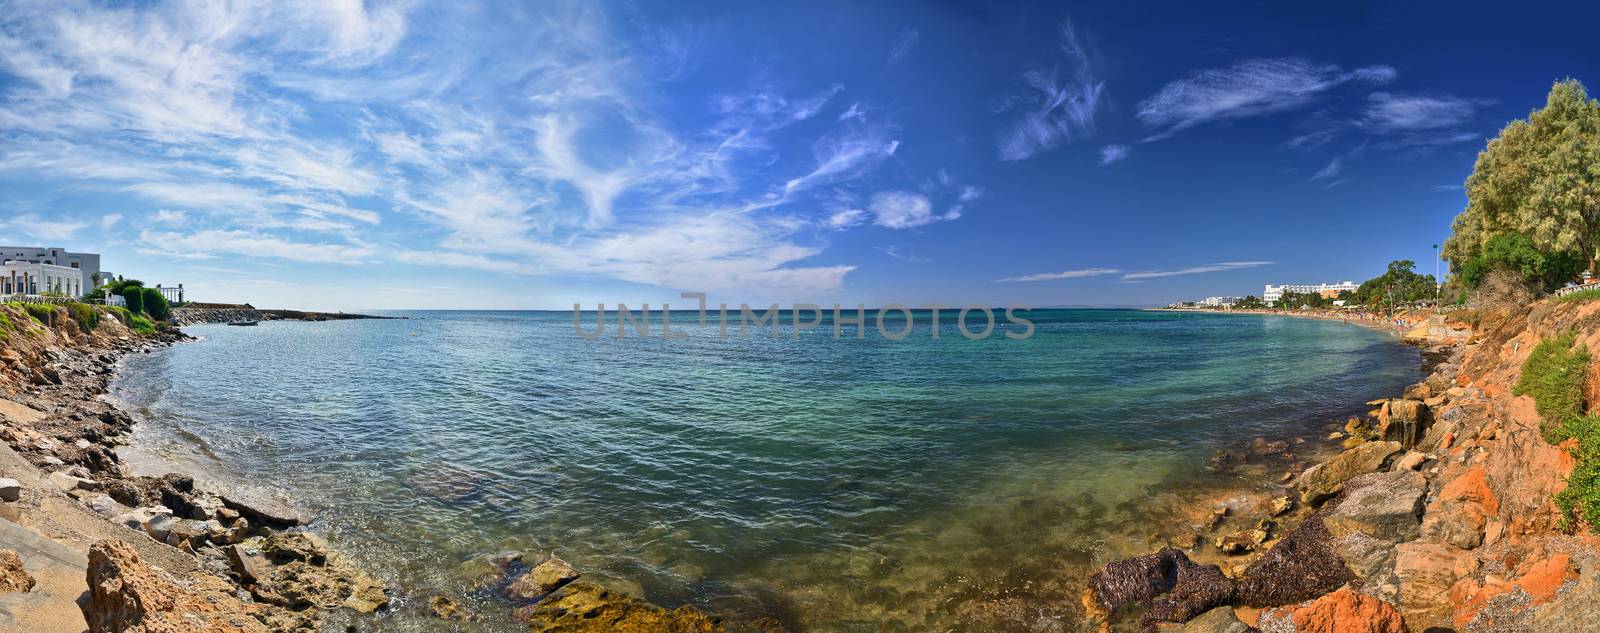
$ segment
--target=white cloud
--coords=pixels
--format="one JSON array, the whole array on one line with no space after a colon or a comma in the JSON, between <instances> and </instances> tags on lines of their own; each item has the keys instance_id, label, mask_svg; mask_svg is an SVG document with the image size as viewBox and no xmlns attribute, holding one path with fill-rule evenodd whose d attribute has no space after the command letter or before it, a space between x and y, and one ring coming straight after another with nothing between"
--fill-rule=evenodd
<instances>
[{"instance_id":1,"label":"white cloud","mask_svg":"<svg viewBox=\"0 0 1600 633\"><path fill-rule=\"evenodd\" d=\"M888 60L890 64L894 64L907 56L915 46L920 38L920 34L918 30L913 28L907 27L902 32L890 54Z\"/></svg>"},{"instance_id":2,"label":"white cloud","mask_svg":"<svg viewBox=\"0 0 1600 633\"><path fill-rule=\"evenodd\" d=\"M8 229L43 240L67 240L73 238L78 232L87 227L87 223L71 219L42 217L36 214L22 214L7 220L0 220L0 229Z\"/></svg>"},{"instance_id":3,"label":"white cloud","mask_svg":"<svg viewBox=\"0 0 1600 633\"><path fill-rule=\"evenodd\" d=\"M1100 165L1106 165L1123 160L1130 154L1131 148L1126 145L1113 144L1102 147L1100 151Z\"/></svg>"},{"instance_id":4,"label":"white cloud","mask_svg":"<svg viewBox=\"0 0 1600 633\"><path fill-rule=\"evenodd\" d=\"M1370 94L1361 122L1362 126L1378 133L1407 132L1455 127L1470 121L1476 113L1476 108L1483 102L1447 96L1429 96L1401 95L1384 92Z\"/></svg>"},{"instance_id":5,"label":"white cloud","mask_svg":"<svg viewBox=\"0 0 1600 633\"><path fill-rule=\"evenodd\" d=\"M901 251L898 246L892 245L884 246L873 247L877 250L892 258L913 263L927 263L932 260Z\"/></svg>"},{"instance_id":6,"label":"white cloud","mask_svg":"<svg viewBox=\"0 0 1600 633\"><path fill-rule=\"evenodd\" d=\"M189 233L165 232L145 230L140 233L140 240L151 247L160 251L209 255L220 253L282 259L300 262L354 264L361 263L375 255L376 251L370 247L358 244L304 243L269 234L236 230L206 230Z\"/></svg>"},{"instance_id":7,"label":"white cloud","mask_svg":"<svg viewBox=\"0 0 1600 633\"><path fill-rule=\"evenodd\" d=\"M1119 269L1109 268L1089 268L1047 273L1040 273L997 279L996 282L1029 282L1084 278L1118 274L1123 272Z\"/></svg>"},{"instance_id":8,"label":"white cloud","mask_svg":"<svg viewBox=\"0 0 1600 633\"><path fill-rule=\"evenodd\" d=\"M1210 122L1251 117L1299 109L1336 87L1351 82L1378 84L1390 82L1397 75L1391 66L1371 66L1347 72L1332 64L1319 64L1301 59L1247 59L1227 68L1202 70L1168 84L1154 95L1140 102L1138 118L1147 125L1160 130L1151 140L1165 137L1185 129Z\"/></svg>"},{"instance_id":9,"label":"white cloud","mask_svg":"<svg viewBox=\"0 0 1600 633\"><path fill-rule=\"evenodd\" d=\"M1000 157L1005 160L1023 160L1077 138L1092 135L1095 128L1095 118L1103 103L1104 83L1096 74L1088 53L1068 22L1060 26L1062 40L1061 48L1071 66L1070 75L1065 81L1061 79L1057 70L1031 70L1022 77L1032 91L1028 96L1015 98L1025 103L1023 113L999 140Z\"/></svg>"},{"instance_id":10,"label":"white cloud","mask_svg":"<svg viewBox=\"0 0 1600 633\"><path fill-rule=\"evenodd\" d=\"M1324 167L1311 176L1310 180L1314 181L1332 178L1340 174L1343 168L1343 157L1337 157L1333 159Z\"/></svg>"},{"instance_id":11,"label":"white cloud","mask_svg":"<svg viewBox=\"0 0 1600 633\"><path fill-rule=\"evenodd\" d=\"M825 220L828 227L836 230L840 230L858 225L866 221L867 213L859 209L845 209L833 213Z\"/></svg>"},{"instance_id":12,"label":"white cloud","mask_svg":"<svg viewBox=\"0 0 1600 633\"><path fill-rule=\"evenodd\" d=\"M110 231L123 220L124 216L119 213L111 213L103 216L99 223L101 231Z\"/></svg>"},{"instance_id":13,"label":"white cloud","mask_svg":"<svg viewBox=\"0 0 1600 633\"><path fill-rule=\"evenodd\" d=\"M1234 261L1232 262L1222 262L1174 270L1153 270L1128 273L1122 276L1122 280L1137 280L1216 272L1220 272L1266 266L1275 264L1271 261Z\"/></svg>"},{"instance_id":14,"label":"white cloud","mask_svg":"<svg viewBox=\"0 0 1600 633\"><path fill-rule=\"evenodd\" d=\"M924 195L905 191L887 191L877 193L872 196L869 207L874 216L874 224L893 229L902 229L918 227L936 222L956 219L960 217L960 206L956 207L942 215L933 214L931 201Z\"/></svg>"}]
</instances>

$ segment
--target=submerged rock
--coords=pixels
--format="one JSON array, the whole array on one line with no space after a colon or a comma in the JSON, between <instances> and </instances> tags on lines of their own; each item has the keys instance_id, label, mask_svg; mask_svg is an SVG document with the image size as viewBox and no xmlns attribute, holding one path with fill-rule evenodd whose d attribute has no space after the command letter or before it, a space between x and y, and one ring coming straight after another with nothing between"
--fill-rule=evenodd
<instances>
[{"instance_id":1,"label":"submerged rock","mask_svg":"<svg viewBox=\"0 0 1600 633\"><path fill-rule=\"evenodd\" d=\"M528 624L532 633L721 633L727 629L720 621L689 607L668 610L620 593L612 592L591 583L577 582L569 585L545 601L518 610L517 617Z\"/></svg>"},{"instance_id":2,"label":"submerged rock","mask_svg":"<svg viewBox=\"0 0 1600 633\"><path fill-rule=\"evenodd\" d=\"M1182 633L1249 633L1254 630L1236 617L1231 607L1224 606L1215 608L1187 622L1181 629Z\"/></svg>"},{"instance_id":3,"label":"submerged rock","mask_svg":"<svg viewBox=\"0 0 1600 633\"><path fill-rule=\"evenodd\" d=\"M561 560L552 558L534 567L511 582L506 588L506 595L515 601L535 601L578 579L580 575L573 567Z\"/></svg>"}]
</instances>

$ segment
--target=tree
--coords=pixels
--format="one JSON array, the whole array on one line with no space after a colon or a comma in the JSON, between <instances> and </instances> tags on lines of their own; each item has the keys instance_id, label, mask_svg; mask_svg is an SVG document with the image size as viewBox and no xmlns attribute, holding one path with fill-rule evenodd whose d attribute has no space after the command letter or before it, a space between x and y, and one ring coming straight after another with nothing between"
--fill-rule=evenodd
<instances>
[{"instance_id":1,"label":"tree","mask_svg":"<svg viewBox=\"0 0 1600 633\"><path fill-rule=\"evenodd\" d=\"M1452 223L1452 236L1445 242L1442 256L1450 261L1452 272L1460 272L1466 264L1483 253L1489 242L1499 235L1522 234L1530 238L1534 248L1545 255L1567 254L1591 266L1600 251L1600 104L1589 98L1582 84L1571 79L1554 84L1543 108L1531 112L1528 119L1512 121L1480 153L1465 186L1469 205Z\"/></svg>"},{"instance_id":2,"label":"tree","mask_svg":"<svg viewBox=\"0 0 1600 633\"><path fill-rule=\"evenodd\" d=\"M167 321L171 315L170 304L157 288L144 288L142 292L142 306L145 312L153 319L160 321Z\"/></svg>"},{"instance_id":3,"label":"tree","mask_svg":"<svg viewBox=\"0 0 1600 633\"><path fill-rule=\"evenodd\" d=\"M132 314L137 315L143 312L143 299L144 297L143 288L138 286L129 286L122 289L121 294L126 303L126 307Z\"/></svg>"},{"instance_id":4,"label":"tree","mask_svg":"<svg viewBox=\"0 0 1600 633\"><path fill-rule=\"evenodd\" d=\"M1350 297L1357 302L1374 308L1391 309L1398 305L1433 299L1435 295L1435 278L1431 275L1420 275L1415 272L1415 263L1410 260L1397 260L1391 262L1384 274L1362 283Z\"/></svg>"}]
</instances>

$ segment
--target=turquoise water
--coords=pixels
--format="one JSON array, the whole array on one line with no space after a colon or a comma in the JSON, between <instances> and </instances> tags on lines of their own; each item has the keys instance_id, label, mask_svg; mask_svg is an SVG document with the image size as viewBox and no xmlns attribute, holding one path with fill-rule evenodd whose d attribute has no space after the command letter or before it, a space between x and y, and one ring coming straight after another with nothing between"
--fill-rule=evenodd
<instances>
[{"instance_id":1,"label":"turquoise water","mask_svg":"<svg viewBox=\"0 0 1600 633\"><path fill-rule=\"evenodd\" d=\"M771 615L803 631L1073 630L1085 569L1147 546L1163 516L1154 498L1205 478L1205 457L1258 436L1304 436L1417 378L1418 355L1385 332L1334 322L1274 317L1106 310L1033 311L1036 333L1028 340L965 340L948 320L936 341L923 320L905 341L834 339L828 326L790 338L724 339L693 327L687 340L578 338L569 312L413 312L408 320L264 323L255 328L187 327L202 340L130 359L113 393L144 417L134 443L159 454L207 456L197 464L218 477L290 488L318 514L317 528L364 557L412 599L432 591L473 594L472 558L507 549L559 555L592 577L667 605L692 604L724 613ZM477 601L486 619L471 630L517 630L491 601ZM429 630L436 625L401 608L383 630Z\"/></svg>"}]
</instances>

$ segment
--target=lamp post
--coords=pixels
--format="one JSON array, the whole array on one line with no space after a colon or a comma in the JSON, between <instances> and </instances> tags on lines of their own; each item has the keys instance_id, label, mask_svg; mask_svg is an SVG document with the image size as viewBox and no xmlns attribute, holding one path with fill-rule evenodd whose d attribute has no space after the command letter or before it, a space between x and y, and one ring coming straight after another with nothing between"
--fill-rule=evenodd
<instances>
[{"instance_id":1,"label":"lamp post","mask_svg":"<svg viewBox=\"0 0 1600 633\"><path fill-rule=\"evenodd\" d=\"M1435 275L1436 295L1435 305L1436 309L1442 308L1440 301L1440 297L1442 286L1442 281L1440 277L1440 261L1441 259L1440 244L1432 244L1436 254L1436 271Z\"/></svg>"}]
</instances>

